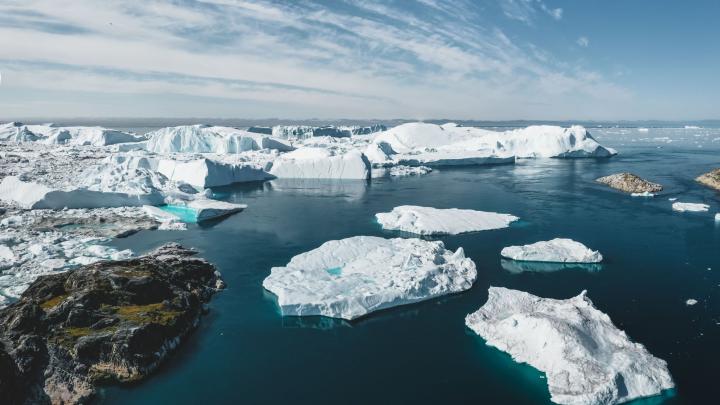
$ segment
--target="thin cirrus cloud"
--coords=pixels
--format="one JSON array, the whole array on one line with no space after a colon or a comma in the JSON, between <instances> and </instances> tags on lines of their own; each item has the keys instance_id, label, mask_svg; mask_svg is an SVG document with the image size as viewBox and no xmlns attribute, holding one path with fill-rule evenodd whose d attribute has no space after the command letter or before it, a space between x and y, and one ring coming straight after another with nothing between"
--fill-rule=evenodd
<instances>
[{"instance_id":1,"label":"thin cirrus cloud","mask_svg":"<svg viewBox=\"0 0 720 405\"><path fill-rule=\"evenodd\" d=\"M414 2L340 1L322 5L314 2L207 0L183 3L166 1L82 2L67 0L29 0L20 2L0 2L0 71L4 75L0 95L0 108L12 115L31 116L41 106L45 115L78 113L107 114L93 109L93 100L115 94L123 101L129 93L138 101L168 97L176 105L185 104L176 114L194 111L197 116L213 116L218 112L199 100L216 99L229 106L222 114L297 117L402 117L511 118L536 116L546 118L562 104L564 113L574 113L581 98L586 105L631 97L631 93L595 72L571 67L537 45L509 36L499 20L531 23L537 19L562 20L563 11L538 0L504 0L499 3L462 0L453 2L426 0ZM116 115L153 114L152 110L137 111L132 104L118 101L111 112ZM63 94L77 98L78 92L86 97L88 104L63 105ZM52 101L30 97L43 91L54 92ZM23 103L10 102L19 94L24 94ZM174 111L162 110L162 114L173 115Z\"/></svg>"}]
</instances>

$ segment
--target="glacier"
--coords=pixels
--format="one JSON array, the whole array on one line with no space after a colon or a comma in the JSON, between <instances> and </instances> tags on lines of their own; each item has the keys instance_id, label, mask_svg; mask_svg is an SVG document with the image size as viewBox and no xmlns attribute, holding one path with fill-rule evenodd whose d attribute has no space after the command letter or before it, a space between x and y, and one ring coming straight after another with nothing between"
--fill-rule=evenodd
<instances>
[{"instance_id":1,"label":"glacier","mask_svg":"<svg viewBox=\"0 0 720 405\"><path fill-rule=\"evenodd\" d=\"M393 208L390 212L375 214L376 218L384 230L397 230L422 235L440 235L444 234L453 235L462 233L498 229L509 227L512 222L517 221L518 217L508 214L462 209L440 209L428 207L406 205Z\"/></svg>"},{"instance_id":2,"label":"glacier","mask_svg":"<svg viewBox=\"0 0 720 405\"><path fill-rule=\"evenodd\" d=\"M595 308L584 290L576 297L563 300L538 297L525 292L498 287L490 287L487 301L481 308L467 316L465 322L468 327L485 340L487 344L507 353L517 362L526 363L545 373L552 401L559 404L614 404L657 395L675 386L664 360L652 356L642 344L632 342L626 334L615 326L607 315Z\"/></svg>"},{"instance_id":3,"label":"glacier","mask_svg":"<svg viewBox=\"0 0 720 405\"><path fill-rule=\"evenodd\" d=\"M471 287L477 276L474 261L465 257L461 247L454 252L446 249L442 242L400 238L390 239L368 236L357 236L339 240L328 241L315 249L293 257L285 267L272 267L270 275L263 280L263 287L276 295L282 314L288 316L311 316L316 315L351 320L382 309L408 304L466 290Z\"/></svg>"},{"instance_id":4,"label":"glacier","mask_svg":"<svg viewBox=\"0 0 720 405\"><path fill-rule=\"evenodd\" d=\"M527 245L519 246L511 246L503 248L500 255L513 260L524 261L551 262L558 263L600 263L603 259L602 255L597 251L593 251L581 243L570 239L562 238L558 238L548 241L542 241Z\"/></svg>"}]
</instances>

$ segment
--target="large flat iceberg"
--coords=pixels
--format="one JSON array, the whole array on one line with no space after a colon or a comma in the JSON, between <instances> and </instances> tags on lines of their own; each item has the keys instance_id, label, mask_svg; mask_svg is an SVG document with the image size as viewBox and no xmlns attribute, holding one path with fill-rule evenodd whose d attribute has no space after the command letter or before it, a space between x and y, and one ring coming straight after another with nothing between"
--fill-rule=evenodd
<instances>
[{"instance_id":1,"label":"large flat iceberg","mask_svg":"<svg viewBox=\"0 0 720 405\"><path fill-rule=\"evenodd\" d=\"M279 178L305 178L328 179L368 179L372 173L370 163L364 154L356 150L351 150L345 153L338 153L331 149L316 147L304 147L279 156L273 163L270 173Z\"/></svg>"},{"instance_id":2,"label":"large flat iceberg","mask_svg":"<svg viewBox=\"0 0 720 405\"><path fill-rule=\"evenodd\" d=\"M397 230L423 235L448 234L452 235L461 233L506 228L513 222L519 219L518 217L508 214L462 209L441 209L426 207L405 205L396 207L390 212L376 214L377 219L384 229Z\"/></svg>"},{"instance_id":3,"label":"large flat iceberg","mask_svg":"<svg viewBox=\"0 0 720 405\"><path fill-rule=\"evenodd\" d=\"M367 236L358 236L345 239L330 241L313 250L293 257L286 266L272 268L271 273L263 282L263 286L278 297L278 302L283 315L308 316L317 315L347 319L354 319L382 309L416 302L469 289L477 277L474 261L465 257L461 247L454 253L444 248L443 242L414 239L389 239Z\"/></svg>"},{"instance_id":4,"label":"large flat iceberg","mask_svg":"<svg viewBox=\"0 0 720 405\"><path fill-rule=\"evenodd\" d=\"M701 203L693 203L677 202L672 203L672 210L680 212L705 212L709 211L709 205Z\"/></svg>"},{"instance_id":5,"label":"large flat iceberg","mask_svg":"<svg viewBox=\"0 0 720 405\"><path fill-rule=\"evenodd\" d=\"M555 126L531 126L526 128L500 132L471 127L463 127L452 124L439 125L424 123L408 123L390 129L376 135L373 142L392 160L399 164L440 166L451 165L512 163L515 158L531 158L554 157L558 158L607 157L614 155L617 151L602 146L581 126L566 128ZM376 148L373 152L373 163L384 159Z\"/></svg>"},{"instance_id":6,"label":"large flat iceberg","mask_svg":"<svg viewBox=\"0 0 720 405\"><path fill-rule=\"evenodd\" d=\"M83 126L63 127L58 127L51 125L25 125L21 123L12 122L4 125L0 125L0 140L15 142L36 142L53 145L103 146L132 142L138 142L144 140L144 137L116 130L99 127L87 127Z\"/></svg>"},{"instance_id":7,"label":"large flat iceberg","mask_svg":"<svg viewBox=\"0 0 720 405\"><path fill-rule=\"evenodd\" d=\"M594 307L584 291L576 297L564 300L542 298L520 291L497 287L490 287L488 301L477 311L466 316L466 325L485 340L487 344L508 353L515 361L528 364L545 373L552 401L561 404L613 404L656 395L674 387L666 362L651 355L642 344L632 342L624 332L616 327L608 316Z\"/></svg>"},{"instance_id":8,"label":"large flat iceberg","mask_svg":"<svg viewBox=\"0 0 720 405\"><path fill-rule=\"evenodd\" d=\"M268 180L274 177L265 171L263 167L253 163L229 163L221 162L205 158L184 161L173 159L163 159L159 161L157 171L173 181L186 183L199 188L204 188L227 185L238 182L246 182Z\"/></svg>"},{"instance_id":9,"label":"large flat iceberg","mask_svg":"<svg viewBox=\"0 0 720 405\"><path fill-rule=\"evenodd\" d=\"M542 241L527 245L506 247L502 249L501 256L511 259L521 261L553 262L556 263L600 263L603 259L602 255L597 251L593 251L581 243L570 239L562 238L558 238L548 241Z\"/></svg>"}]
</instances>

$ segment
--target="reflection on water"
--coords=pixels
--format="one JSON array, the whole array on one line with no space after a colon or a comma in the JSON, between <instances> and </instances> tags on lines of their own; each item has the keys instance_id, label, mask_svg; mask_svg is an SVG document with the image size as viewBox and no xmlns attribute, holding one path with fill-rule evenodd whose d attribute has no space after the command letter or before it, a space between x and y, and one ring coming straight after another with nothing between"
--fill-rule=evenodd
<instances>
[{"instance_id":1,"label":"reflection on water","mask_svg":"<svg viewBox=\"0 0 720 405\"><path fill-rule=\"evenodd\" d=\"M350 201L360 200L365 194L370 184L368 180L348 180L326 179L276 179L267 183L269 189L281 192L310 196L325 197Z\"/></svg>"},{"instance_id":2,"label":"reflection on water","mask_svg":"<svg viewBox=\"0 0 720 405\"><path fill-rule=\"evenodd\" d=\"M329 330L339 328L352 328L353 324L350 322L342 319L325 317L323 316L282 316L282 328L307 328L321 330Z\"/></svg>"},{"instance_id":3,"label":"reflection on water","mask_svg":"<svg viewBox=\"0 0 720 405\"><path fill-rule=\"evenodd\" d=\"M568 263L546 262L524 261L519 261L502 258L501 263L502 268L507 271L516 274L528 272L534 272L541 273L554 272L564 270L578 270L590 272L597 272L602 269L602 265L599 263Z\"/></svg>"}]
</instances>

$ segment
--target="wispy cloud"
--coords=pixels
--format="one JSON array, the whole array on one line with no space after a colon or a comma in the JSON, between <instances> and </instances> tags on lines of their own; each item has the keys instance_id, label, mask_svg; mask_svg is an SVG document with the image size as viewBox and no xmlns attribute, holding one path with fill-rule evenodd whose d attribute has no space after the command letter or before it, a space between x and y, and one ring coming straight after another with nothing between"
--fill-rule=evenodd
<instances>
[{"instance_id":1,"label":"wispy cloud","mask_svg":"<svg viewBox=\"0 0 720 405\"><path fill-rule=\"evenodd\" d=\"M580 36L576 41L577 45L581 46L579 47L587 48L590 44L590 42L588 38L584 36Z\"/></svg>"},{"instance_id":2,"label":"wispy cloud","mask_svg":"<svg viewBox=\"0 0 720 405\"><path fill-rule=\"evenodd\" d=\"M3 75L0 100L10 87L16 93L22 89L90 92L98 94L181 95L277 104L277 110L268 109L266 116L292 115L316 111L317 116L376 117L414 116L517 117L515 108L530 98L556 97L555 107L565 96L580 94L602 100L608 97L627 97L628 92L596 73L569 67L538 45L511 38L488 16L487 9L494 4L470 0L446 1L389 2L369 0L331 2L322 6L313 2L210 0L183 3L155 0L80 2L69 0L27 0L20 2L0 2L0 69ZM504 0L500 5L505 16L530 24L541 12L556 20L562 19L562 9L552 9L539 0Z\"/></svg>"}]
</instances>

